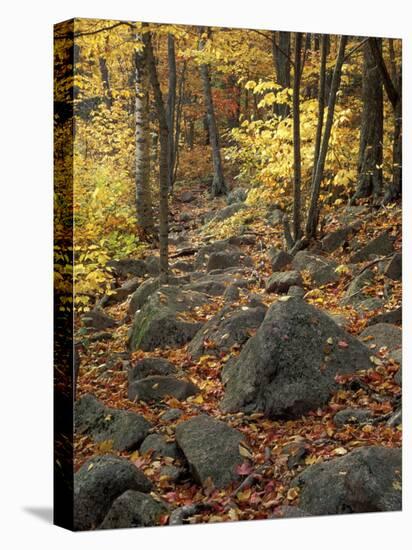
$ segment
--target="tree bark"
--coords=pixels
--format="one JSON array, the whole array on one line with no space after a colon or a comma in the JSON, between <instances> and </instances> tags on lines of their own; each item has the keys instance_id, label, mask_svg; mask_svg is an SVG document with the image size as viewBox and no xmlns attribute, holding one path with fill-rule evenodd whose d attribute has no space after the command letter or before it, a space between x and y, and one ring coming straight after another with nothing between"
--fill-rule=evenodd
<instances>
[{"instance_id":1,"label":"tree bark","mask_svg":"<svg viewBox=\"0 0 412 550\"><path fill-rule=\"evenodd\" d=\"M154 232L154 225L152 207L152 200L150 186L150 145L149 122L149 74L147 68L146 50L140 51L136 50L134 57L135 79L135 149L136 147L135 170L136 207L137 217L137 224L140 235L144 238L150 238Z\"/></svg>"},{"instance_id":2,"label":"tree bark","mask_svg":"<svg viewBox=\"0 0 412 550\"><path fill-rule=\"evenodd\" d=\"M113 98L110 85L109 72L106 59L103 57L99 57L99 67L103 86L104 96L104 100L107 107L111 109L113 102Z\"/></svg>"},{"instance_id":3,"label":"tree bark","mask_svg":"<svg viewBox=\"0 0 412 550\"><path fill-rule=\"evenodd\" d=\"M294 160L293 209L293 233L295 242L299 240L302 234L301 227L301 155L300 132L300 91L301 69L301 59L302 37L302 33L295 33L294 75L293 86L293 138Z\"/></svg>"},{"instance_id":4,"label":"tree bark","mask_svg":"<svg viewBox=\"0 0 412 550\"><path fill-rule=\"evenodd\" d=\"M373 196L374 202L378 201L382 191L383 119L383 92L381 76L368 40L363 47L363 53L364 57L363 64L362 94L363 108L361 122L360 145L358 167L358 181L356 191L351 202L359 198ZM378 48L382 51L382 41L378 38Z\"/></svg>"},{"instance_id":5,"label":"tree bark","mask_svg":"<svg viewBox=\"0 0 412 550\"><path fill-rule=\"evenodd\" d=\"M212 154L214 170L214 175L212 185L212 195L216 196L227 193L227 190L224 178L219 141L219 137L216 120L213 102L209 71L209 66L205 63L200 64L200 73L203 86L204 95L207 115L207 122L210 142L212 149ZM199 28L200 33L199 50L202 51L205 45L202 35L205 29Z\"/></svg>"},{"instance_id":6,"label":"tree bark","mask_svg":"<svg viewBox=\"0 0 412 550\"><path fill-rule=\"evenodd\" d=\"M332 79L331 88L328 103L328 110L326 122L316 167L315 176L313 180L309 209L305 229L305 234L307 239L315 238L319 217L319 196L329 142L332 127L337 94L340 84L342 68L347 40L347 36L341 36L339 46L338 53Z\"/></svg>"},{"instance_id":7,"label":"tree bark","mask_svg":"<svg viewBox=\"0 0 412 550\"><path fill-rule=\"evenodd\" d=\"M328 35L322 33L320 46L321 50L321 61L319 78L318 99L318 114L317 129L316 133L314 154L312 178L312 186L315 176L316 168L319 156L323 128L325 104L326 78L327 45Z\"/></svg>"},{"instance_id":8,"label":"tree bark","mask_svg":"<svg viewBox=\"0 0 412 550\"><path fill-rule=\"evenodd\" d=\"M169 192L172 190L174 182L174 168L176 151L175 148L175 121L176 99L176 85L177 81L176 70L175 45L173 35L168 34L168 89L167 108L166 112L167 116L168 132L168 180Z\"/></svg>"},{"instance_id":9,"label":"tree bark","mask_svg":"<svg viewBox=\"0 0 412 550\"><path fill-rule=\"evenodd\" d=\"M276 44L276 34L273 30L272 35L272 52L276 75L277 83L284 88L290 88L291 84L291 66L290 59L291 33L280 31L279 34L279 45ZM282 118L287 117L290 111L288 105L275 105L275 113Z\"/></svg>"},{"instance_id":10,"label":"tree bark","mask_svg":"<svg viewBox=\"0 0 412 550\"><path fill-rule=\"evenodd\" d=\"M168 159L169 131L167 121L166 111L159 82L150 33L144 33L143 38L147 53L148 69L151 83L154 95L156 109L159 126L160 141L159 164L159 238L160 260L160 273L159 278L161 283L164 284L168 282L168 234L169 230L168 223L169 210L168 203L168 192L169 188L168 181Z\"/></svg>"}]
</instances>

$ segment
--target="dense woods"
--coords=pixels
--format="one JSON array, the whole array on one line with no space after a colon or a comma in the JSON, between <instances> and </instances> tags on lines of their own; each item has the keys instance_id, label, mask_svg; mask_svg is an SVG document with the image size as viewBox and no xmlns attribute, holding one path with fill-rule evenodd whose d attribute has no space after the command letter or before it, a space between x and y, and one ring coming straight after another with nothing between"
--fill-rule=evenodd
<instances>
[{"instance_id":1,"label":"dense woods","mask_svg":"<svg viewBox=\"0 0 412 550\"><path fill-rule=\"evenodd\" d=\"M55 282L59 295L55 306L62 315L75 310L75 426L75 529L105 528L392 510L400 509L401 362L402 43L398 39L80 19L55 26ZM345 481L332 482L343 468L348 474ZM66 252L73 235L72 253Z\"/></svg>"}]
</instances>

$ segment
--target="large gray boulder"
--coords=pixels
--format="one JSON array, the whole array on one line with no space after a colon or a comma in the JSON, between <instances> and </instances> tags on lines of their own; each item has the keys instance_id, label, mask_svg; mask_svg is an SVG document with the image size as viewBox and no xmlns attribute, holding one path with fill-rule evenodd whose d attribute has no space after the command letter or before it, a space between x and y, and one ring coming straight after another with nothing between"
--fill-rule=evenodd
<instances>
[{"instance_id":1,"label":"large gray boulder","mask_svg":"<svg viewBox=\"0 0 412 550\"><path fill-rule=\"evenodd\" d=\"M150 351L156 348L174 348L182 346L192 339L201 326L200 323L182 320L178 317L178 313L188 312L208 302L209 297L202 293L165 285L161 287L151 295L141 310L136 312L131 330L129 334L129 349L133 351L139 349Z\"/></svg>"},{"instance_id":2,"label":"large gray boulder","mask_svg":"<svg viewBox=\"0 0 412 550\"><path fill-rule=\"evenodd\" d=\"M197 358L205 354L219 355L230 350L234 344L242 345L251 337L251 332L257 329L263 320L267 309L262 303L255 307L246 306L240 307L226 306L208 321L198 332L188 346L188 351L192 357Z\"/></svg>"},{"instance_id":3,"label":"large gray boulder","mask_svg":"<svg viewBox=\"0 0 412 550\"><path fill-rule=\"evenodd\" d=\"M210 272L217 269L225 269L229 268L243 265L251 267L253 263L250 257L245 255L242 251L233 250L228 248L228 249L211 253L208 259L206 267L206 271Z\"/></svg>"},{"instance_id":4,"label":"large gray boulder","mask_svg":"<svg viewBox=\"0 0 412 550\"><path fill-rule=\"evenodd\" d=\"M272 304L255 336L249 339L235 362L234 367L229 369L225 393L221 406L225 412L247 411L245 412L260 411L271 417L298 417L325 404L336 389L335 375L371 368L370 350L363 344L340 327L326 314L299 298L286 297Z\"/></svg>"},{"instance_id":5,"label":"large gray boulder","mask_svg":"<svg viewBox=\"0 0 412 550\"><path fill-rule=\"evenodd\" d=\"M227 251L230 253L234 254L236 253L241 254L241 250L238 246L231 244L228 240L224 239L206 245L200 248L196 254L195 259L195 269L200 270L205 269L207 265L209 257L213 253Z\"/></svg>"},{"instance_id":6,"label":"large gray boulder","mask_svg":"<svg viewBox=\"0 0 412 550\"><path fill-rule=\"evenodd\" d=\"M106 307L115 304L120 303L127 299L129 295L133 293L140 285L140 279L136 277L127 281L119 287L112 289L110 294L103 296L99 303L99 307Z\"/></svg>"},{"instance_id":7,"label":"large gray boulder","mask_svg":"<svg viewBox=\"0 0 412 550\"><path fill-rule=\"evenodd\" d=\"M248 194L248 190L243 188L236 188L229 192L226 199L228 205L230 205L243 202L246 200Z\"/></svg>"},{"instance_id":8,"label":"large gray boulder","mask_svg":"<svg viewBox=\"0 0 412 550\"><path fill-rule=\"evenodd\" d=\"M274 247L272 247L268 252L269 259L271 263L272 271L275 272L279 271L290 265L293 259L291 255L285 251Z\"/></svg>"},{"instance_id":9,"label":"large gray boulder","mask_svg":"<svg viewBox=\"0 0 412 550\"><path fill-rule=\"evenodd\" d=\"M391 352L402 347L402 329L398 326L387 323L378 323L366 328L360 335L360 339L365 342L365 344L369 346L373 345L375 349L379 350L382 347L386 347Z\"/></svg>"},{"instance_id":10,"label":"large gray boulder","mask_svg":"<svg viewBox=\"0 0 412 550\"><path fill-rule=\"evenodd\" d=\"M129 451L137 449L149 432L151 425L142 415L129 411L105 407L100 401L90 394L86 394L76 401L75 408L75 426L77 434L87 434L96 442L111 441L114 449L121 451Z\"/></svg>"},{"instance_id":11,"label":"large gray boulder","mask_svg":"<svg viewBox=\"0 0 412 550\"><path fill-rule=\"evenodd\" d=\"M128 398L133 401L138 400L149 402L153 401L158 402L163 400L167 397L174 397L179 400L183 400L190 396L195 395L199 392L199 388L188 380L179 379L171 376L152 375L142 379L129 383L128 390Z\"/></svg>"},{"instance_id":12,"label":"large gray boulder","mask_svg":"<svg viewBox=\"0 0 412 550\"><path fill-rule=\"evenodd\" d=\"M107 315L99 308L96 308L82 315L81 319L84 326L90 328L98 330L103 330L116 327L118 323L115 319Z\"/></svg>"},{"instance_id":13,"label":"large gray boulder","mask_svg":"<svg viewBox=\"0 0 412 550\"><path fill-rule=\"evenodd\" d=\"M307 468L293 480L292 485L300 488L299 507L313 515L325 515L351 513L390 511L396 511L402 509L401 472L402 464L401 449L397 449L374 446L369 446L357 449L342 457L332 459L331 461L313 465Z\"/></svg>"},{"instance_id":14,"label":"large gray boulder","mask_svg":"<svg viewBox=\"0 0 412 550\"><path fill-rule=\"evenodd\" d=\"M155 357L147 357L136 362L128 371L128 380L129 384L152 375L161 375L165 376L169 375L173 375L177 373L176 367L170 362L163 358Z\"/></svg>"},{"instance_id":15,"label":"large gray boulder","mask_svg":"<svg viewBox=\"0 0 412 550\"><path fill-rule=\"evenodd\" d=\"M360 227L362 223L358 221L350 225L336 230L329 233L321 240L321 244L322 250L329 253L334 251L340 247L347 243L351 240L353 236Z\"/></svg>"},{"instance_id":16,"label":"large gray boulder","mask_svg":"<svg viewBox=\"0 0 412 550\"><path fill-rule=\"evenodd\" d=\"M213 219L213 222L218 222L223 221L231 217L239 212L247 209L249 207L243 202L236 202L229 205L219 210L206 214L205 218L206 222L211 222Z\"/></svg>"},{"instance_id":17,"label":"large gray boulder","mask_svg":"<svg viewBox=\"0 0 412 550\"><path fill-rule=\"evenodd\" d=\"M164 436L160 434L150 434L145 439L140 447L139 452L143 454L151 452L153 457L169 457L175 459L180 458L181 455L177 447L176 443L172 442L168 442Z\"/></svg>"},{"instance_id":18,"label":"large gray boulder","mask_svg":"<svg viewBox=\"0 0 412 550\"><path fill-rule=\"evenodd\" d=\"M388 323L396 325L402 325L402 307L399 307L390 311L386 311L375 316L369 319L366 326L371 326L378 323Z\"/></svg>"},{"instance_id":19,"label":"large gray boulder","mask_svg":"<svg viewBox=\"0 0 412 550\"><path fill-rule=\"evenodd\" d=\"M294 271L290 271L278 272L274 273L266 280L265 287L266 291L269 292L284 293L288 292L289 288L293 286L303 286L303 280L301 275L299 271L292 270Z\"/></svg>"},{"instance_id":20,"label":"large gray boulder","mask_svg":"<svg viewBox=\"0 0 412 550\"><path fill-rule=\"evenodd\" d=\"M125 258L118 260L112 260L107 263L108 267L110 267L113 273L118 276L125 277L129 275L133 275L135 277L142 277L146 275L147 271L147 266L145 261L140 259Z\"/></svg>"},{"instance_id":21,"label":"large gray boulder","mask_svg":"<svg viewBox=\"0 0 412 550\"><path fill-rule=\"evenodd\" d=\"M147 493L151 491L153 487L149 479L131 462L125 459L110 455L102 455L88 459L74 476L74 530L87 530L97 528L105 517L115 499L128 490L133 490Z\"/></svg>"},{"instance_id":22,"label":"large gray boulder","mask_svg":"<svg viewBox=\"0 0 412 550\"><path fill-rule=\"evenodd\" d=\"M385 275L391 279L399 281L402 279L402 253L395 253L389 262L385 270Z\"/></svg>"},{"instance_id":23,"label":"large gray boulder","mask_svg":"<svg viewBox=\"0 0 412 550\"><path fill-rule=\"evenodd\" d=\"M339 275L335 270L337 266L336 263L326 259L322 256L317 255L306 251L299 251L293 259L292 266L295 270L302 271L308 271L314 284L319 285L317 286L335 282L339 280Z\"/></svg>"},{"instance_id":24,"label":"large gray boulder","mask_svg":"<svg viewBox=\"0 0 412 550\"><path fill-rule=\"evenodd\" d=\"M168 513L168 507L163 503L155 499L151 496L138 491L128 490L115 499L111 507L103 521L100 525L98 529L113 529L124 528L147 527L159 525L162 516Z\"/></svg>"},{"instance_id":25,"label":"large gray boulder","mask_svg":"<svg viewBox=\"0 0 412 550\"><path fill-rule=\"evenodd\" d=\"M206 415L201 415L181 423L176 427L176 440L188 463L194 479L203 486L207 486L210 480L218 488L226 486L239 478L235 468L244 461L240 453L239 445L244 439L244 435L224 423Z\"/></svg>"},{"instance_id":26,"label":"large gray boulder","mask_svg":"<svg viewBox=\"0 0 412 550\"><path fill-rule=\"evenodd\" d=\"M366 287L370 286L373 282L374 278L374 274L371 269L367 269L353 279L348 288L342 301L342 305L351 305L355 306L358 305L368 297L365 291Z\"/></svg>"},{"instance_id":27,"label":"large gray boulder","mask_svg":"<svg viewBox=\"0 0 412 550\"><path fill-rule=\"evenodd\" d=\"M394 249L393 243L395 239L386 231L375 238L369 241L366 245L362 247L351 256L350 261L352 263L357 263L373 259L378 256L385 256L392 253Z\"/></svg>"}]
</instances>

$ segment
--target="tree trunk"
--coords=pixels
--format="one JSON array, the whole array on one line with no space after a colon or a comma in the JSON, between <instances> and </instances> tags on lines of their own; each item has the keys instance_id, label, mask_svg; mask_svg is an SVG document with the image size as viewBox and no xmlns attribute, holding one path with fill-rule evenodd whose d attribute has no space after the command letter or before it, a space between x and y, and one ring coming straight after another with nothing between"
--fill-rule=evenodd
<instances>
[{"instance_id":1,"label":"tree trunk","mask_svg":"<svg viewBox=\"0 0 412 550\"><path fill-rule=\"evenodd\" d=\"M111 108L113 101L111 90L109 77L109 73L106 60L104 57L99 57L99 67L102 80L103 87L104 93L104 100L107 107Z\"/></svg>"},{"instance_id":2,"label":"tree trunk","mask_svg":"<svg viewBox=\"0 0 412 550\"><path fill-rule=\"evenodd\" d=\"M290 74L291 72L290 53L291 37L291 33L280 31L279 34L279 45L276 44L276 34L273 30L272 35L272 52L275 68L277 80L277 83L284 88L290 88L291 82ZM276 114L283 118L289 115L289 105L276 105Z\"/></svg>"},{"instance_id":3,"label":"tree trunk","mask_svg":"<svg viewBox=\"0 0 412 550\"><path fill-rule=\"evenodd\" d=\"M160 190L159 199L159 237L160 259L160 281L163 285L168 282L168 217L169 213L168 200L168 192L169 188L168 183L168 155L169 133L166 112L159 81L156 66L151 40L151 33L144 33L143 38L147 52L148 69L151 83L154 95L156 109L159 125L160 142L159 165L159 186Z\"/></svg>"},{"instance_id":4,"label":"tree trunk","mask_svg":"<svg viewBox=\"0 0 412 550\"><path fill-rule=\"evenodd\" d=\"M337 94L340 84L342 68L347 40L347 36L341 36L339 44L339 49L333 74L328 103L328 109L326 122L316 167L315 174L313 181L309 208L305 230L305 234L307 239L315 238L319 216L320 209L318 204L321 185L329 142L332 127Z\"/></svg>"},{"instance_id":5,"label":"tree trunk","mask_svg":"<svg viewBox=\"0 0 412 550\"><path fill-rule=\"evenodd\" d=\"M137 223L140 235L144 238L148 238L152 236L154 232L154 225L152 207L152 200L150 186L150 144L149 121L149 76L147 68L146 50L142 51L136 51L134 56L135 78L135 145L136 149L135 168L135 179Z\"/></svg>"},{"instance_id":6,"label":"tree trunk","mask_svg":"<svg viewBox=\"0 0 412 550\"><path fill-rule=\"evenodd\" d=\"M362 92L363 107L361 123L360 144L358 167L358 181L357 188L352 200L373 196L376 203L382 193L383 117L383 96L382 79L368 40L363 47L363 69ZM379 38L378 45L381 52L382 42Z\"/></svg>"},{"instance_id":7,"label":"tree trunk","mask_svg":"<svg viewBox=\"0 0 412 550\"><path fill-rule=\"evenodd\" d=\"M316 168L319 156L322 136L324 116L325 102L326 71L327 51L327 47L328 35L322 33L321 38L321 61L319 78L318 99L318 116L314 155L312 178L312 186L315 176Z\"/></svg>"},{"instance_id":8,"label":"tree trunk","mask_svg":"<svg viewBox=\"0 0 412 550\"><path fill-rule=\"evenodd\" d=\"M206 108L210 142L212 149L212 154L214 169L214 174L212 186L212 195L216 196L227 193L227 190L224 178L219 142L219 138L214 109L209 72L209 66L205 63L200 64L200 71L203 87ZM199 43L199 51L203 50L204 46L204 41L201 35ZM204 33L204 29L200 28L200 34Z\"/></svg>"},{"instance_id":9,"label":"tree trunk","mask_svg":"<svg viewBox=\"0 0 412 550\"><path fill-rule=\"evenodd\" d=\"M294 160L293 209L293 233L295 242L301 238L301 219L300 215L301 207L301 157L300 134L300 90L301 68L301 57L302 37L302 33L295 33L295 45L294 68L293 93L293 138Z\"/></svg>"},{"instance_id":10,"label":"tree trunk","mask_svg":"<svg viewBox=\"0 0 412 550\"><path fill-rule=\"evenodd\" d=\"M167 108L166 112L167 116L168 132L168 181L169 191L172 190L174 182L174 168L176 151L175 150L175 143L174 139L175 135L175 119L176 97L176 84L177 80L176 73L175 44L173 35L168 34L168 89Z\"/></svg>"}]
</instances>

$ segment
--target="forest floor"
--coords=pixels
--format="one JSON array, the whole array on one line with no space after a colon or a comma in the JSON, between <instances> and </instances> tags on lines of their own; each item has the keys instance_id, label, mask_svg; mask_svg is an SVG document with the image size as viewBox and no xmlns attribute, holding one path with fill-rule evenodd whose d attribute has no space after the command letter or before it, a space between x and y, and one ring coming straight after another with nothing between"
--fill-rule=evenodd
<instances>
[{"instance_id":1,"label":"forest floor","mask_svg":"<svg viewBox=\"0 0 412 550\"><path fill-rule=\"evenodd\" d=\"M168 441L174 441L176 425L202 412L225 422L245 435L247 443L244 448L245 463L239 468L240 481L224 489L199 485L188 476L175 482L163 474L165 465L181 466L178 459L141 453L137 450L120 452L113 449L109 440L96 443L90 435L75 434L75 465L76 471L90 457L108 452L131 460L154 484L156 495L173 509L185 505L208 502L210 508L196 510L186 523L216 522L274 517L279 506L299 504L299 492L290 488L290 481L306 467L347 453L360 446L370 445L401 447L401 425L390 426L384 421L399 405L402 387L393 379L400 366L390 356L387 349L376 350L376 364L369 369L340 379L341 386L326 405L295 420L268 419L263 414L223 413L219 407L224 391L220 373L228 359L241 353L238 345L219 355L202 355L198 361L191 358L186 345L177 349L158 349L149 352L135 351L128 358L133 366L137 360L148 357L163 357L183 370L186 377L200 388L200 393L181 401L171 397L157 403L133 402L128 399L128 378L121 362L114 362L108 370L104 368L108 358L127 349L126 344L132 320L128 314L129 298L105 308L105 313L120 323L114 328L105 330L106 338L93 341L79 331L78 338L81 363L77 390L79 398L89 392L109 407L133 411L145 417L153 426L151 431L163 434ZM388 294L388 280L380 270L378 262L365 261L357 264L355 274L369 268L374 272L374 281L365 290L367 296L382 299L382 306L366 312L349 305L342 305L342 299L355 275L349 267L352 247L346 243L327 256L341 267L339 281L315 287L308 273L303 272L305 300L324 311L344 317L346 331L358 337L371 318L385 311L392 311L401 305L401 281L391 281ZM236 234L240 227L227 221L209 224L202 223L203 216L212 209L217 212L226 207L225 198L210 199L205 188L197 190L178 188L171 202L171 244L175 235L184 243L170 245L171 264L177 260L192 261L198 249L208 243ZM268 224L260 210L255 208L242 220L247 226L247 233L256 236L254 244L240 246L244 254L252 258L254 266L243 269L255 282L242 290L234 305L245 306L252 295L257 295L267 307L280 298L278 293L265 292L265 280L273 273L267 252L272 246L283 248L283 226ZM360 246L367 243L387 229L393 237L395 250L401 251L401 211L399 205L368 211L369 215L355 235ZM332 419L337 412L346 408L369 409L376 421L368 423L336 425ZM184 315L191 320L206 322L224 306L223 296L210 296L209 302ZM338 228L345 210L343 206L329 213L322 231L326 235ZM168 408L179 408L183 414L176 420L164 420L163 415ZM291 460L299 445L304 446L304 451ZM185 255L179 256L182 246L191 247ZM181 202L186 192L191 194L190 202ZM161 518L161 524L168 524L169 513ZM116 285L121 285L127 278L117 278ZM146 255L151 256L159 251L149 250ZM81 320L77 319L77 329L81 329ZM185 273L175 270L173 274L177 276ZM356 379L358 383L350 385L350 379Z\"/></svg>"}]
</instances>

